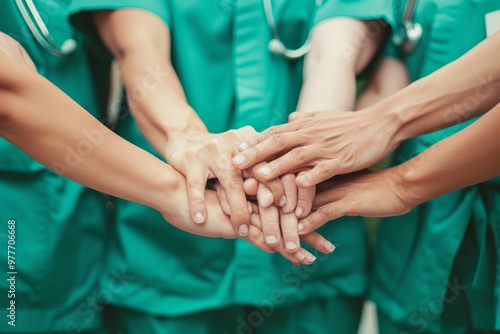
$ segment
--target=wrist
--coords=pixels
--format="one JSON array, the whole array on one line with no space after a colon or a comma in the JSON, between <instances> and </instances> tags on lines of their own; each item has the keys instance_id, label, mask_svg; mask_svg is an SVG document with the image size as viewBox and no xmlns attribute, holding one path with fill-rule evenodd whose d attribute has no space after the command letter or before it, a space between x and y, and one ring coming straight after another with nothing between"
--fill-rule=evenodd
<instances>
[{"instance_id":1,"label":"wrist","mask_svg":"<svg viewBox=\"0 0 500 334\"><path fill-rule=\"evenodd\" d=\"M404 120L399 113L397 109L383 102L381 102L361 110L367 114L372 126L378 127L381 132L385 136L389 143L388 146L395 148L402 142L407 139L405 129L405 124Z\"/></svg>"},{"instance_id":2,"label":"wrist","mask_svg":"<svg viewBox=\"0 0 500 334\"><path fill-rule=\"evenodd\" d=\"M416 163L413 159L390 169L389 170L395 175L394 188L394 192L405 206L409 210L425 202L430 198L428 193L425 181L419 171L420 169L414 164Z\"/></svg>"},{"instance_id":3,"label":"wrist","mask_svg":"<svg viewBox=\"0 0 500 334\"><path fill-rule=\"evenodd\" d=\"M178 209L178 206L175 200L176 196L172 196L182 190L185 190L185 180L182 175L167 164L163 164L162 169L150 175L154 175L154 184L151 191L147 193L149 197L147 205L162 213L162 215L170 217L174 215Z\"/></svg>"}]
</instances>

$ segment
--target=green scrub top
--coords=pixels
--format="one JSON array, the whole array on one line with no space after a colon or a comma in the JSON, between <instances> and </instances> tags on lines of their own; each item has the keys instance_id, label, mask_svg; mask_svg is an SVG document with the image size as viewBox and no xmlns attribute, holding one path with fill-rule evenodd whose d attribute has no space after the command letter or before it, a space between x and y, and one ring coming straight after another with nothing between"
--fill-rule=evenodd
<instances>
[{"instance_id":1,"label":"green scrub top","mask_svg":"<svg viewBox=\"0 0 500 334\"><path fill-rule=\"evenodd\" d=\"M0 306L1 310L0 333L83 331L94 329L100 326L99 316L89 298L95 298L103 250L105 226L104 199L101 195L52 172L6 141L0 138L0 260L3 277L0 281ZM75 38L79 43L77 49L66 57L56 57L43 48L34 38L22 17L14 1L0 1L0 30L19 41L28 52L41 74L51 81L94 115L99 118L97 98L92 82L91 67L80 37L76 35L67 21L66 11L69 1L35 0L34 3L57 45L61 45L67 38ZM8 267L8 220L15 220L15 249L11 248L15 262L12 268ZM15 305L15 327L8 324L12 311L7 309L13 301ZM16 273L14 280L6 281L7 271Z\"/></svg>"},{"instance_id":2,"label":"green scrub top","mask_svg":"<svg viewBox=\"0 0 500 334\"><path fill-rule=\"evenodd\" d=\"M110 251L108 268L120 268L132 274L136 278L118 293L112 295L112 304L152 314L175 316L236 304L281 307L305 301L336 296L361 296L366 290L366 239L362 218L345 218L325 226L319 231L337 245L337 250L329 256L319 254L316 263L311 266L294 267L279 255L265 253L243 240L208 239L187 234L165 223L159 213L141 205L119 200L116 204L117 216L113 245ZM213 134L250 124L260 131L272 125L286 122L289 113L295 110L302 82L302 60L292 61L271 53L268 48L272 35L266 19L262 0L234 1L195 1L81 0L74 3L71 20L78 28L87 34L94 45L102 45L88 15L90 11L103 9L136 8L153 12L168 25L172 38L172 61L190 103ZM317 12L314 0L276 0L272 2L279 36L288 48L298 48L304 43L314 22L315 11L319 21L335 16L334 1L326 2ZM124 115L117 126L117 132L129 141L158 155L146 141L131 118ZM370 11L369 1L352 1L352 7L344 7L352 13Z\"/></svg>"},{"instance_id":3,"label":"green scrub top","mask_svg":"<svg viewBox=\"0 0 500 334\"><path fill-rule=\"evenodd\" d=\"M378 233L373 287L371 294L377 305L378 311L386 318L414 332L446 333L443 323L443 308L449 308L448 300L456 294L466 293L472 327L476 330L500 330L499 298L500 278L498 250L500 243L500 190L498 178L475 186L450 193L423 204L404 216L383 219ZM407 64L412 81L422 78L458 58L486 38L485 14L500 9L500 2L485 0L420 0L417 5L414 21L422 24L423 36L415 52L411 55L397 54ZM399 164L420 153L435 143L455 133L470 124L473 120L406 141L394 154L394 164ZM467 273L467 287L465 291L457 290L453 270L454 265ZM450 115L458 110L464 112L478 103L478 97L471 96L462 103L450 108ZM455 257L462 245L467 245L469 257Z\"/></svg>"}]
</instances>

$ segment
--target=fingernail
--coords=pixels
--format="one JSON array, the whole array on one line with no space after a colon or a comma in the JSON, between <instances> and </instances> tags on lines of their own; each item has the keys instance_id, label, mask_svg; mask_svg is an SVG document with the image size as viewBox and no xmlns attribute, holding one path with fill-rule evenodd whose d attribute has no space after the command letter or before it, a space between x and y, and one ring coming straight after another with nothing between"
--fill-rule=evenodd
<instances>
[{"instance_id":1,"label":"fingernail","mask_svg":"<svg viewBox=\"0 0 500 334\"><path fill-rule=\"evenodd\" d=\"M203 223L204 219L204 217L203 213L199 212L195 214L195 222L198 223Z\"/></svg>"},{"instance_id":2,"label":"fingernail","mask_svg":"<svg viewBox=\"0 0 500 334\"><path fill-rule=\"evenodd\" d=\"M239 149L242 151L247 150L249 148L249 144L245 142L244 142L239 145Z\"/></svg>"},{"instance_id":3,"label":"fingernail","mask_svg":"<svg viewBox=\"0 0 500 334\"><path fill-rule=\"evenodd\" d=\"M287 242L285 246L287 250L295 250L297 247L296 243L292 242Z\"/></svg>"},{"instance_id":4,"label":"fingernail","mask_svg":"<svg viewBox=\"0 0 500 334\"><path fill-rule=\"evenodd\" d=\"M306 255L305 256L304 252L299 251L295 253L294 256L298 261L303 261Z\"/></svg>"},{"instance_id":5,"label":"fingernail","mask_svg":"<svg viewBox=\"0 0 500 334\"><path fill-rule=\"evenodd\" d=\"M325 241L324 243L325 247L330 253L334 251L335 250L335 246L330 242L329 241Z\"/></svg>"},{"instance_id":6,"label":"fingernail","mask_svg":"<svg viewBox=\"0 0 500 334\"><path fill-rule=\"evenodd\" d=\"M240 237L241 236L247 236L249 232L248 227L247 225L243 224L244 225L240 225L239 229L238 229Z\"/></svg>"},{"instance_id":7,"label":"fingernail","mask_svg":"<svg viewBox=\"0 0 500 334\"><path fill-rule=\"evenodd\" d=\"M248 210L251 215L253 213L253 209L251 204L249 203L247 203Z\"/></svg>"},{"instance_id":8,"label":"fingernail","mask_svg":"<svg viewBox=\"0 0 500 334\"><path fill-rule=\"evenodd\" d=\"M268 176L271 172L271 168L267 166L260 168L260 170L259 170L263 175Z\"/></svg>"},{"instance_id":9,"label":"fingernail","mask_svg":"<svg viewBox=\"0 0 500 334\"><path fill-rule=\"evenodd\" d=\"M285 207L287 203L287 200L286 196L282 196L280 199L279 204L281 207Z\"/></svg>"},{"instance_id":10,"label":"fingernail","mask_svg":"<svg viewBox=\"0 0 500 334\"><path fill-rule=\"evenodd\" d=\"M239 165L242 165L246 160L245 156L241 155L236 155L234 158L235 162Z\"/></svg>"},{"instance_id":11,"label":"fingernail","mask_svg":"<svg viewBox=\"0 0 500 334\"><path fill-rule=\"evenodd\" d=\"M295 214L297 217L301 217L301 215L302 215L304 211L302 207L298 207L295 212Z\"/></svg>"},{"instance_id":12,"label":"fingernail","mask_svg":"<svg viewBox=\"0 0 500 334\"><path fill-rule=\"evenodd\" d=\"M306 256L307 261L311 263L313 263L316 259L316 257L310 253L308 252L307 251L305 258Z\"/></svg>"},{"instance_id":13,"label":"fingernail","mask_svg":"<svg viewBox=\"0 0 500 334\"><path fill-rule=\"evenodd\" d=\"M231 215L231 208L229 204L227 204L226 209L229 215L230 213Z\"/></svg>"},{"instance_id":14,"label":"fingernail","mask_svg":"<svg viewBox=\"0 0 500 334\"><path fill-rule=\"evenodd\" d=\"M277 236L270 235L272 236L266 236L266 238L265 239L267 244L273 245L278 241L276 237Z\"/></svg>"},{"instance_id":15,"label":"fingernail","mask_svg":"<svg viewBox=\"0 0 500 334\"><path fill-rule=\"evenodd\" d=\"M299 232L303 231L305 228L304 224L303 223L299 223L297 227Z\"/></svg>"}]
</instances>

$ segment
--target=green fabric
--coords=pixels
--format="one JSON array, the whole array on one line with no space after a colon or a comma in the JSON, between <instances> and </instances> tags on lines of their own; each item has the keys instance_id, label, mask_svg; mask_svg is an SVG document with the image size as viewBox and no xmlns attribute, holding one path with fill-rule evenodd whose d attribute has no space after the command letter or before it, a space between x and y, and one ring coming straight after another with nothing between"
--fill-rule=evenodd
<instances>
[{"instance_id":1,"label":"green fabric","mask_svg":"<svg viewBox=\"0 0 500 334\"><path fill-rule=\"evenodd\" d=\"M0 139L0 260L4 277L0 282L1 333L50 332L60 332L66 330L92 330L100 326L99 315L86 300L91 294L96 293L105 233L104 202L102 196L54 173L30 158L8 142ZM96 94L92 85L89 63L80 37L75 35L66 19L66 6L55 0L50 1L33 1L58 46L72 36L80 42L78 49L70 55L60 58L51 54L38 44L27 27L14 1L0 1L0 30L15 38L25 47L37 66L40 73L51 81L93 114L99 118ZM11 218L16 221L15 267L17 272L15 300L16 306L16 327L7 324L7 307L10 301L7 294L9 287L6 279L8 222Z\"/></svg>"},{"instance_id":2,"label":"green fabric","mask_svg":"<svg viewBox=\"0 0 500 334\"><path fill-rule=\"evenodd\" d=\"M205 311L177 317L157 316L122 308L110 307L107 311L105 316L107 330L111 333L133 334L137 333L160 334L166 333L173 334L191 333L196 334L211 334L218 333L223 334L236 333L273 334L277 333L296 334L356 334L358 329L359 317L363 304L363 298L333 298L319 300L282 308L275 308L272 304L261 307L249 307L237 306Z\"/></svg>"},{"instance_id":3,"label":"green fabric","mask_svg":"<svg viewBox=\"0 0 500 334\"><path fill-rule=\"evenodd\" d=\"M392 4L393 0L369 0L371 1L363 0L325 0L323 5L315 16L315 23L319 23L327 19L338 17L346 17L364 20L382 19L393 26L394 16Z\"/></svg>"},{"instance_id":4,"label":"green fabric","mask_svg":"<svg viewBox=\"0 0 500 334\"><path fill-rule=\"evenodd\" d=\"M143 206L120 200L116 201L117 219L108 267L124 269L136 278L120 292L112 296L111 304L157 315L176 316L231 305L264 305L278 298L277 308L338 295L361 296L366 290L366 238L362 218L344 218L326 226L320 231L338 247L331 256L318 255L318 263L310 267L294 267L277 254L266 254L244 241L208 239L189 235L166 224L158 213ZM170 18L166 22L172 34L172 61L190 103L213 133L250 124L260 130L286 121L289 113L294 111L301 86L302 61L290 61L269 52L268 45L272 35L265 19L262 1L195 1L164 1L164 8L157 9L158 3L149 10L164 13ZM301 46L308 35L315 9L314 0L275 0L273 5L279 36L289 48ZM116 2L108 0L75 0L75 13L71 20L85 32L84 19L89 11L116 7ZM153 152L130 117L125 114L116 131L132 143ZM143 1L137 1L137 8L148 9ZM135 6L128 1L126 7ZM369 12L370 5L364 7ZM91 39L97 36L90 34Z\"/></svg>"},{"instance_id":5,"label":"green fabric","mask_svg":"<svg viewBox=\"0 0 500 334\"><path fill-rule=\"evenodd\" d=\"M425 321L428 333L447 333L442 312L435 306L434 314L426 319L424 310L442 299L446 290L455 278L452 274L454 260L469 264L465 271L470 272L472 284L466 289L467 299L465 305L473 330L500 330L500 315L498 305L500 281L498 250L500 243L498 231L500 224L500 188L496 179L442 196L416 208L404 216L384 219L380 226L375 257L375 271L372 294L381 316L393 322L395 327L410 327L417 331L419 322ZM424 35L416 51L408 56L400 55L407 64L413 81L429 74L461 56L485 38L485 13L500 9L500 2L483 0L423 0L418 2L415 20L423 25ZM412 139L402 144L394 155L394 164L398 164L416 155L435 143L457 132L473 121L469 121L452 127ZM465 232L472 224L478 240L474 258L467 260L457 254L471 232ZM471 96L463 103L450 108L450 117L458 110L464 112L475 102L477 97ZM455 307L455 319L464 312L463 308ZM385 329L383 333L400 333L396 330Z\"/></svg>"}]
</instances>

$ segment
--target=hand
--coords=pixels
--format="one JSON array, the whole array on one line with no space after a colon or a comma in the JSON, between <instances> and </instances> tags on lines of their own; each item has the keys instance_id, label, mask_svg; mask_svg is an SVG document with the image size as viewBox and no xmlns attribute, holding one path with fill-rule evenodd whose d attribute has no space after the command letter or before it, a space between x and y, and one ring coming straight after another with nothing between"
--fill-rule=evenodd
<instances>
[{"instance_id":1,"label":"hand","mask_svg":"<svg viewBox=\"0 0 500 334\"><path fill-rule=\"evenodd\" d=\"M345 216L382 217L399 215L409 212L413 206L406 193L403 180L398 171L397 167L379 171L364 171L348 175L338 176L321 184L318 189L320 189L315 198L313 205L317 210L306 218L300 221L298 228L301 235L310 233L325 224L327 222Z\"/></svg>"},{"instance_id":2,"label":"hand","mask_svg":"<svg viewBox=\"0 0 500 334\"><path fill-rule=\"evenodd\" d=\"M178 190L174 191L172 199L162 211L163 217L172 225L184 231L201 236L212 237L219 237L229 239L233 239L239 236L234 230L228 217L223 213L216 195L214 191L208 190L205 195L208 212L208 218L205 224L194 224L190 219L187 197L185 190L185 182L181 181ZM283 246L269 247L265 243L260 220L258 214L252 214L247 235L243 238L264 251L269 252L273 252L277 251L295 265L306 264L311 264L316 259L313 255L303 248L298 249L293 255L287 252ZM325 246L320 246L325 240L317 234L311 234L303 238L313 245L317 245L316 248L326 250Z\"/></svg>"},{"instance_id":3,"label":"hand","mask_svg":"<svg viewBox=\"0 0 500 334\"><path fill-rule=\"evenodd\" d=\"M187 190L191 219L197 223L204 223L207 218L207 214L205 202L205 190L207 179L212 178L217 178L227 193L231 221L236 231L242 236L246 236L248 232L248 225L250 221L250 215L243 186L242 172L236 169L231 163L231 159L235 150L236 143L247 137L257 133L250 127L245 127L238 130L232 130L219 134L212 134L204 132L191 132L173 137L169 140L166 157L168 162L187 178ZM282 200L284 190L279 182L270 182L266 185L272 188L278 199Z\"/></svg>"},{"instance_id":4,"label":"hand","mask_svg":"<svg viewBox=\"0 0 500 334\"><path fill-rule=\"evenodd\" d=\"M0 51L3 52L10 57L26 66L32 70L36 72L36 67L26 51L18 42L9 36L4 33L0 32Z\"/></svg>"},{"instance_id":5,"label":"hand","mask_svg":"<svg viewBox=\"0 0 500 334\"><path fill-rule=\"evenodd\" d=\"M398 122L370 109L366 109L358 112L335 111L303 112L293 113L290 117L290 123L272 127L262 133L252 137L241 143L238 147L240 153L233 158L233 165L241 170L248 168L259 162L275 157L274 161L269 162L260 168L257 173L261 180L270 180L290 172L310 169L297 178L296 182L299 187L310 187L339 174L346 174L370 167L384 158L399 145L396 136Z\"/></svg>"},{"instance_id":6,"label":"hand","mask_svg":"<svg viewBox=\"0 0 500 334\"><path fill-rule=\"evenodd\" d=\"M301 211L303 216L307 216L310 211L315 192L315 187L307 189L296 189L294 175L287 175L281 178L284 185L288 201L286 207L280 208L275 206L261 205L261 202L266 202L268 197L272 195L265 185L259 184L257 180L250 178L245 179L244 187L248 198L256 199L257 203L248 203L251 212L260 214L265 241L268 246L275 247L278 245L285 245L286 251L300 257L302 254L295 254L300 248L300 239L314 248L324 253L331 253L335 248L331 243L316 232L312 232L306 235L299 236L297 228L298 220L295 209L297 203L301 203ZM227 203L227 194L219 182L215 186L222 208L226 207Z\"/></svg>"}]
</instances>

